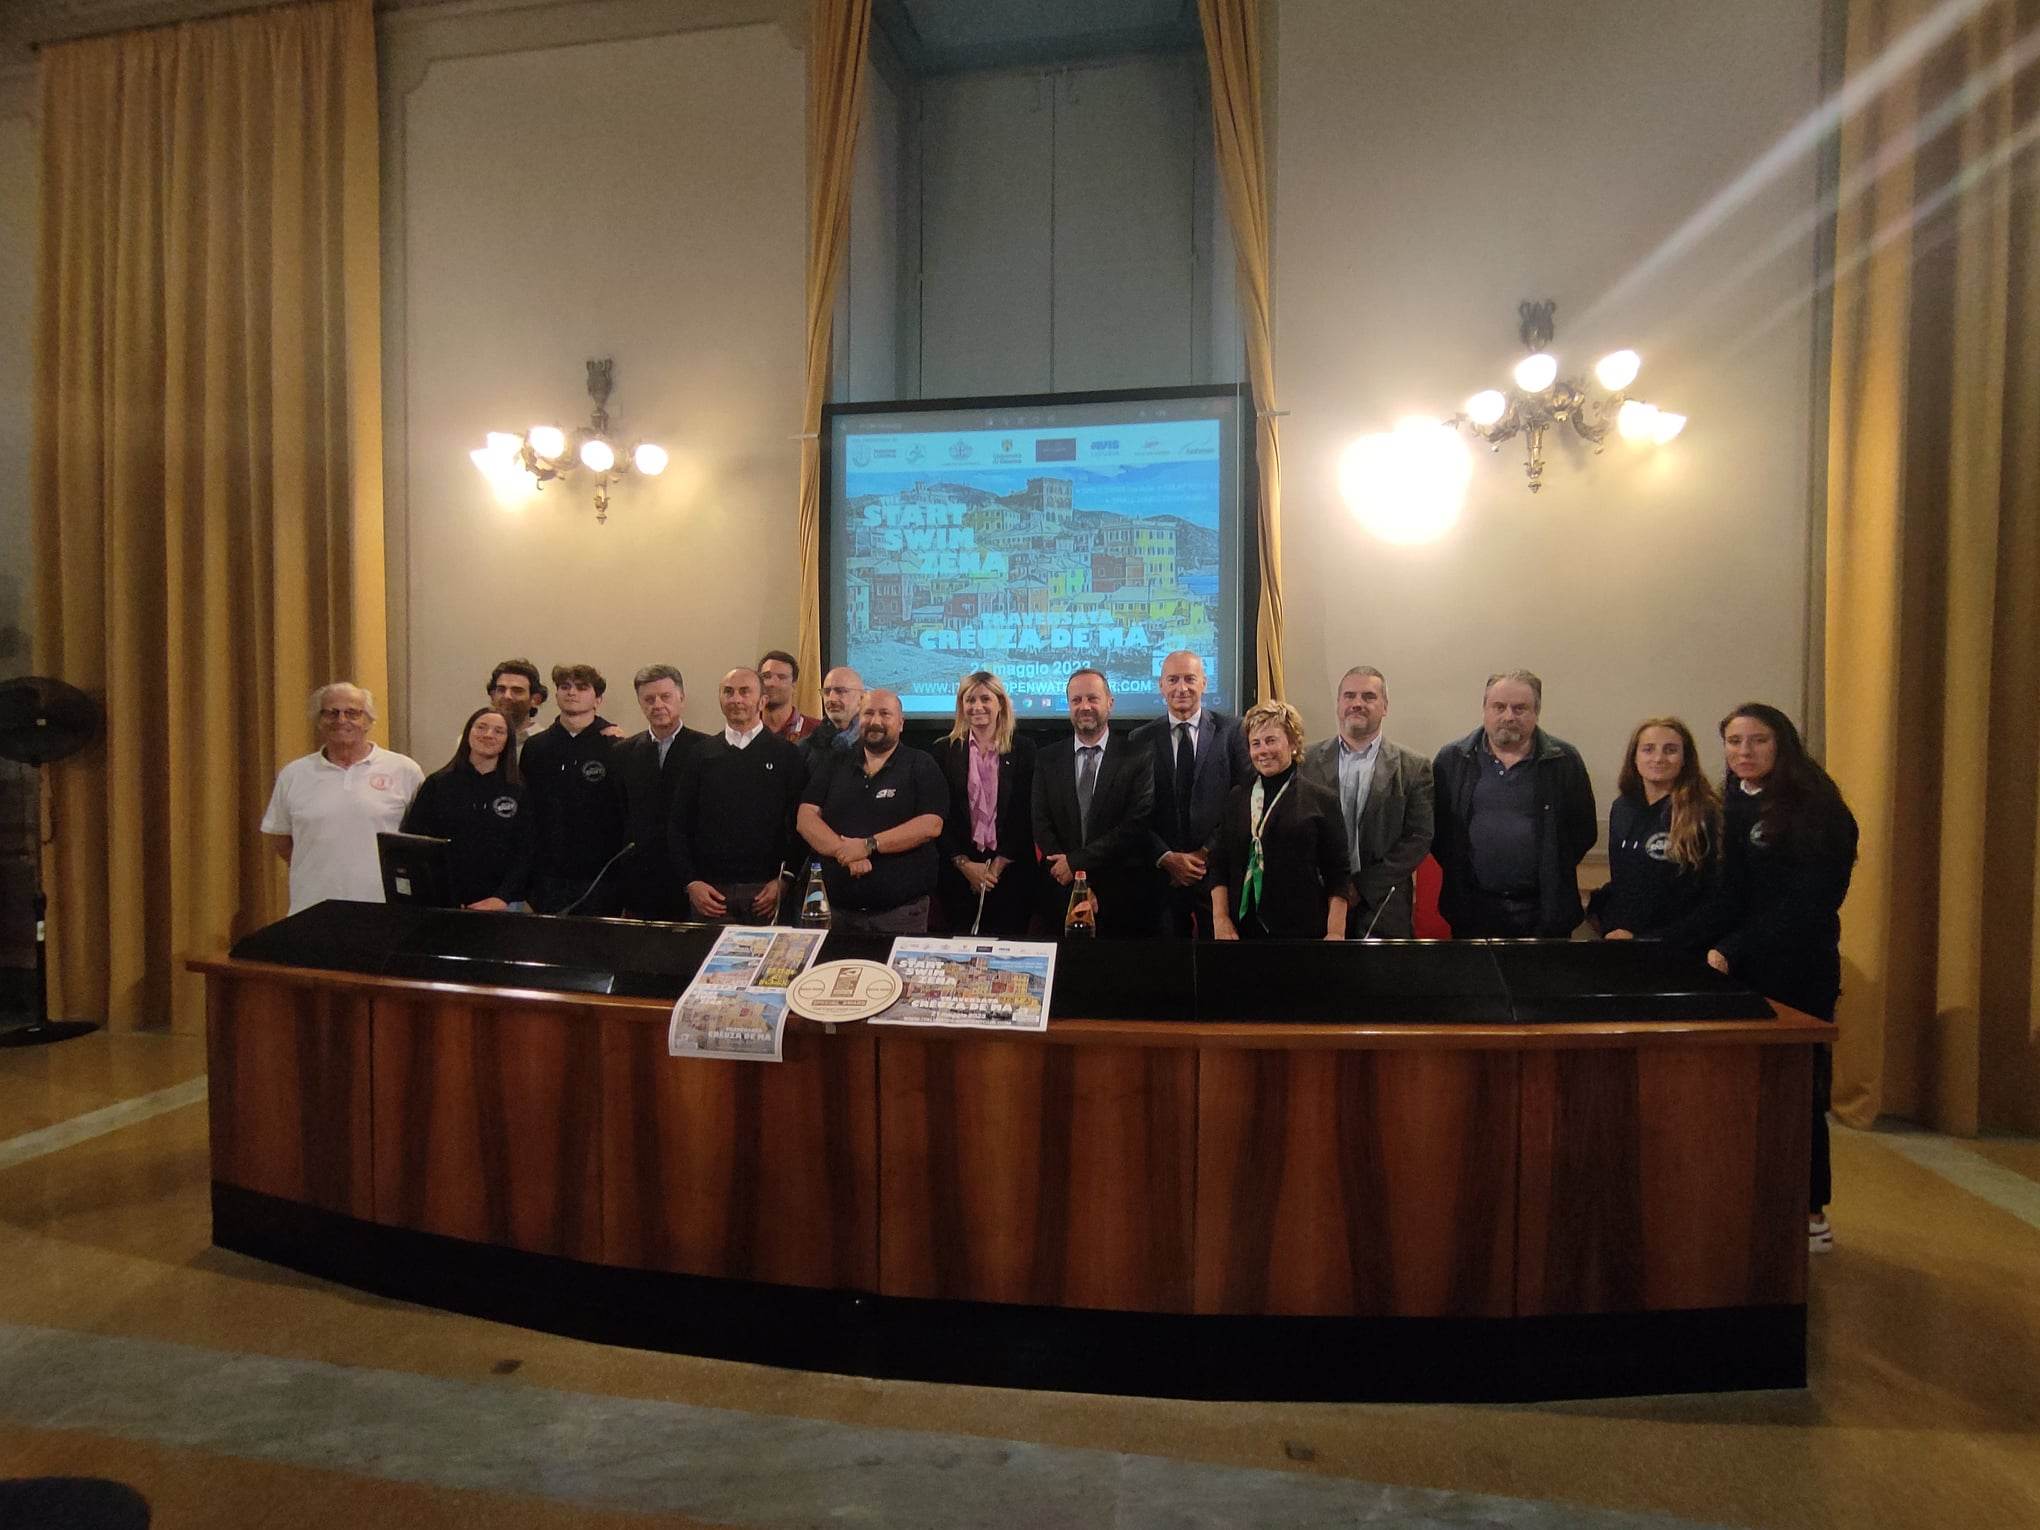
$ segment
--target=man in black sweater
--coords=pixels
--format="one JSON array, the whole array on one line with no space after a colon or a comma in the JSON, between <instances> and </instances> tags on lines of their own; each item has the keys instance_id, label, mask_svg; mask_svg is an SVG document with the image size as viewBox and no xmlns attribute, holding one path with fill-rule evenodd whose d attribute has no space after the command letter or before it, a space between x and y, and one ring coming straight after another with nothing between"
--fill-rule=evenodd
<instances>
[{"instance_id":1,"label":"man in black sweater","mask_svg":"<svg viewBox=\"0 0 2040 1530\"><path fill-rule=\"evenodd\" d=\"M1540 729L1542 680L1525 669L1491 675L1484 689L1484 725L1439 751L1434 761L1435 821L1432 852L1444 873L1439 908L1457 938L1508 937L1567 938L1582 919L1577 866L1598 837L1598 822L1589 774L1576 748Z\"/></svg>"},{"instance_id":2,"label":"man in black sweater","mask_svg":"<svg viewBox=\"0 0 2040 1530\"><path fill-rule=\"evenodd\" d=\"M673 793L667 842L674 875L695 918L731 923L774 923L784 883L797 863L794 820L808 775L800 748L768 730L761 720L762 688L755 668L730 670L719 684L718 700L726 725L690 753Z\"/></svg>"},{"instance_id":3,"label":"man in black sweater","mask_svg":"<svg viewBox=\"0 0 2040 1530\"><path fill-rule=\"evenodd\" d=\"M529 900L536 911L547 913L615 914L622 908L621 884L610 877L595 880L626 845L625 800L613 775L615 743L613 726L598 713L607 682L592 665L572 664L552 668L553 694L559 717L552 726L532 735L521 750L520 763L534 812L537 846Z\"/></svg>"},{"instance_id":4,"label":"man in black sweater","mask_svg":"<svg viewBox=\"0 0 2040 1530\"><path fill-rule=\"evenodd\" d=\"M898 694L885 688L866 691L860 714L859 747L817 774L805 794L798 817L799 832L821 861L836 927L874 933L925 934L940 863L936 845L949 804L949 788L940 766L924 751L902 746L903 712Z\"/></svg>"}]
</instances>

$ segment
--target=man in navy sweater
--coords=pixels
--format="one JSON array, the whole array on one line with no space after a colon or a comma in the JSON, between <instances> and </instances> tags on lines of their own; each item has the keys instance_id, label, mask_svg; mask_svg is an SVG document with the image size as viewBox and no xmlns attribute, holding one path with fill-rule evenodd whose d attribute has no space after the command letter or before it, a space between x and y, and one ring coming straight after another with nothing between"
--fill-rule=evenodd
<instances>
[{"instance_id":1,"label":"man in navy sweater","mask_svg":"<svg viewBox=\"0 0 2040 1530\"><path fill-rule=\"evenodd\" d=\"M554 699L559 715L553 726L531 735L519 756L534 814L537 848L529 894L533 909L547 913L616 914L622 907L621 882L601 874L626 844L626 805L617 780L613 779L615 729L598 711L607 683L591 664L562 664L552 669Z\"/></svg>"},{"instance_id":2,"label":"man in navy sweater","mask_svg":"<svg viewBox=\"0 0 2040 1530\"><path fill-rule=\"evenodd\" d=\"M695 918L739 924L775 922L784 882L798 865L794 823L808 771L800 748L768 729L762 719L762 687L757 670L743 666L724 675L717 692L726 727L693 750L684 764L671 804L668 844L675 877Z\"/></svg>"}]
</instances>

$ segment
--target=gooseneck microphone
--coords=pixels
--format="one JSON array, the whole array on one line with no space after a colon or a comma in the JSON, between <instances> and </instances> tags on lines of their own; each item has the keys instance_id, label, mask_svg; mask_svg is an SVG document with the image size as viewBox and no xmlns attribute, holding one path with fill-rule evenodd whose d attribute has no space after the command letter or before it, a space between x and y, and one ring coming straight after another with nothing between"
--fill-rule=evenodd
<instances>
[{"instance_id":1,"label":"gooseneck microphone","mask_svg":"<svg viewBox=\"0 0 2040 1530\"><path fill-rule=\"evenodd\" d=\"M1390 891L1376 910L1361 938L1362 942L1372 937L1375 926L1382 914L1390 905L1398 892L1402 891L1403 883L1396 883L1391 886Z\"/></svg>"},{"instance_id":2,"label":"gooseneck microphone","mask_svg":"<svg viewBox=\"0 0 2040 1530\"><path fill-rule=\"evenodd\" d=\"M607 873L622 859L636 848L635 841L628 842L605 863L580 896L567 906L558 912L562 915L570 915L581 907L601 884Z\"/></svg>"}]
</instances>

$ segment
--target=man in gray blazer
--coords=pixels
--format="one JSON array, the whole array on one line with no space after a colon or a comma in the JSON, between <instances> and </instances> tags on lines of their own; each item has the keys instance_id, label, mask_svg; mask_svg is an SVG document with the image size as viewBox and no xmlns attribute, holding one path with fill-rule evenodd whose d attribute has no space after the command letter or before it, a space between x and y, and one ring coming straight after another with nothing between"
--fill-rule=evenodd
<instances>
[{"instance_id":1,"label":"man in gray blazer","mask_svg":"<svg viewBox=\"0 0 2040 1530\"><path fill-rule=\"evenodd\" d=\"M1300 773L1336 794L1341 800L1357 891L1349 917L1348 937L1409 938L1413 933L1413 872L1429 851L1434 825L1433 762L1389 742L1380 730L1389 708L1387 684L1379 669L1357 665L1341 677L1337 695L1338 735L1306 749Z\"/></svg>"},{"instance_id":2,"label":"man in gray blazer","mask_svg":"<svg viewBox=\"0 0 2040 1530\"><path fill-rule=\"evenodd\" d=\"M1163 933L1177 937L1209 932L1209 895L1204 886L1205 854L1232 788L1253 777L1244 735L1236 718L1202 704L1208 681L1204 664L1197 654L1180 650L1164 658L1159 685L1168 713L1136 730L1130 742L1151 755L1155 805L1148 847L1148 861L1157 877Z\"/></svg>"}]
</instances>

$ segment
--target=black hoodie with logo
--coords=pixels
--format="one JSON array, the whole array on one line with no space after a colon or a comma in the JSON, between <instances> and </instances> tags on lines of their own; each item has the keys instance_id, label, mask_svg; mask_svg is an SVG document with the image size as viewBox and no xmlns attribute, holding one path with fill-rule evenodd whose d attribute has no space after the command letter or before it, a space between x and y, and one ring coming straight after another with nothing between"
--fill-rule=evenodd
<instances>
[{"instance_id":1,"label":"black hoodie with logo","mask_svg":"<svg viewBox=\"0 0 2040 1530\"><path fill-rule=\"evenodd\" d=\"M512 903L525 899L535 843L534 821L525 788L505 783L500 771L478 772L464 759L425 778L403 818L402 832L447 839L450 891L457 905L465 905L493 897Z\"/></svg>"}]
</instances>

